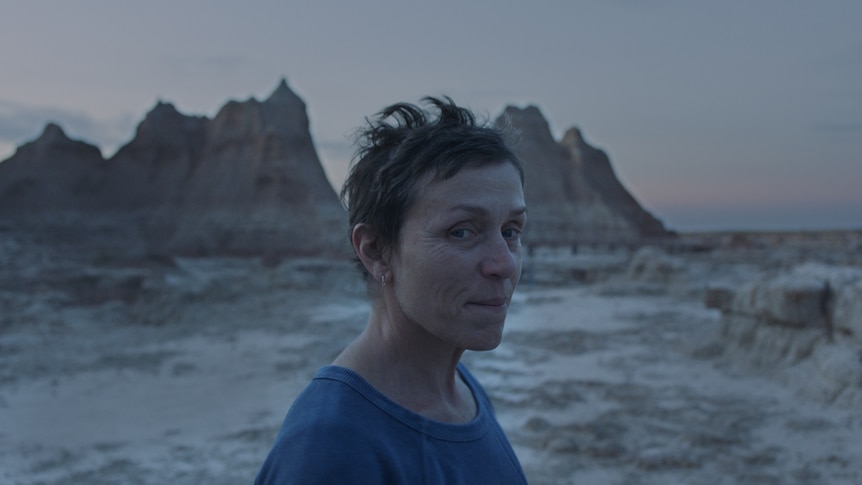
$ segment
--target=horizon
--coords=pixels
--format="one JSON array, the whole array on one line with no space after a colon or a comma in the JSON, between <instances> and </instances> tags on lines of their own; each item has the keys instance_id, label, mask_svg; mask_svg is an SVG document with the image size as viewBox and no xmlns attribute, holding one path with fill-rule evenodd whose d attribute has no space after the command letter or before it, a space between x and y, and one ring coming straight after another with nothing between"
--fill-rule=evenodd
<instances>
[{"instance_id":1,"label":"horizon","mask_svg":"<svg viewBox=\"0 0 862 485\"><path fill-rule=\"evenodd\" d=\"M263 2L256 12L231 2L194 2L158 7L107 4L91 0L70 5L51 1L48 15L43 5L19 4L0 21L0 39L6 46L27 45L26 53L6 48L0 54L6 80L0 95L0 161L12 156L15 147L38 137L47 122L57 122L69 136L95 145L108 157L133 138L135 127L158 101L171 102L182 114L212 116L227 100L264 99L283 76L306 104L316 150L333 188L339 187L352 153L348 133L386 105L443 93L493 120L508 105L539 107L558 141L567 128L578 126L589 144L606 152L619 179L640 204L672 230L681 232L862 230L862 73L862 37L853 20L862 16L862 3L835 0L812 5L803 1L696 5L666 0L646 4L627 1L499 6L487 0L406 7L387 0L362 9L349 4L287 6ZM414 35L419 18L448 28L445 36ZM188 23L208 10L207 25Z\"/></svg>"}]
</instances>

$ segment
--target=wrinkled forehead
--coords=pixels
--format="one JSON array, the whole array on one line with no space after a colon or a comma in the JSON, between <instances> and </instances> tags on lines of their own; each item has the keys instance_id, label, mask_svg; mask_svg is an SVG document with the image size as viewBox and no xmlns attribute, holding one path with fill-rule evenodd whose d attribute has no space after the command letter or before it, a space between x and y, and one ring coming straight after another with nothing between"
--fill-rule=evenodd
<instances>
[{"instance_id":1,"label":"wrinkled forehead","mask_svg":"<svg viewBox=\"0 0 862 485\"><path fill-rule=\"evenodd\" d=\"M494 167L506 166L510 166L523 187L524 183L524 177L519 166L514 162L507 159L493 160L476 159L456 166L441 165L432 168L418 178L414 185L413 192L415 194L432 184L445 181L456 177L464 171L471 171Z\"/></svg>"},{"instance_id":2,"label":"wrinkled forehead","mask_svg":"<svg viewBox=\"0 0 862 485\"><path fill-rule=\"evenodd\" d=\"M524 181L524 174L523 167L520 161L513 160L506 158L497 159L491 158L476 158L457 165L444 166L439 166L433 170L434 178L441 179L446 179L454 176L465 169L476 169L488 166L510 165L515 170L520 181L523 187Z\"/></svg>"},{"instance_id":3,"label":"wrinkled forehead","mask_svg":"<svg viewBox=\"0 0 862 485\"><path fill-rule=\"evenodd\" d=\"M500 161L465 165L447 179L436 173L426 173L418 180L413 188L407 211L418 204L431 206L441 210L454 205L472 204L477 205L492 203L506 210L518 210L524 207L523 181L515 164L505 161Z\"/></svg>"}]
</instances>

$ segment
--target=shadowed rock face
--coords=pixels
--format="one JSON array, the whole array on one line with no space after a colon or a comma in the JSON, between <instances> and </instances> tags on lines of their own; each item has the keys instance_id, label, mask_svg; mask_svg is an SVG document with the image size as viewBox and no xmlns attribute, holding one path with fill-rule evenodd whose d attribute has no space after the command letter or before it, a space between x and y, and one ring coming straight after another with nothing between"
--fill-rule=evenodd
<instances>
[{"instance_id":1,"label":"shadowed rock face","mask_svg":"<svg viewBox=\"0 0 862 485\"><path fill-rule=\"evenodd\" d=\"M346 215L324 173L311 138L305 104L283 81L266 100L229 101L214 118L185 116L170 104L158 102L139 125L134 138L107 161L95 146L69 139L57 125L49 124L40 138L19 148L15 155L0 165L0 227L23 227L35 231L49 241L63 241L126 252L161 252L190 255L347 255ZM522 134L518 152L527 166L527 200L530 207L530 225L525 240L531 244L630 243L670 235L659 221L643 209L617 180L607 156L586 143L577 129L570 129L560 143L554 140L546 121L536 107L521 109L508 107L497 123L509 123Z\"/></svg>"},{"instance_id":2,"label":"shadowed rock face","mask_svg":"<svg viewBox=\"0 0 862 485\"><path fill-rule=\"evenodd\" d=\"M246 255L329 255L346 253L346 216L322 168L311 139L305 103L282 81L268 99L227 103L214 119L182 115L170 104L159 102L139 125L134 138L106 162L95 146L68 139L58 126L50 124L40 138L21 147L12 158L0 164L0 223L41 231L47 239L63 233L62 239L131 251L155 251L191 255L229 254Z\"/></svg>"},{"instance_id":3,"label":"shadowed rock face","mask_svg":"<svg viewBox=\"0 0 862 485\"><path fill-rule=\"evenodd\" d=\"M181 215L170 245L178 251L196 253L204 252L317 254L321 249L331 252L346 246L346 215L321 166L311 138L305 104L282 82L264 103L253 99L243 102L228 102L207 127L201 160L180 196Z\"/></svg>"},{"instance_id":4,"label":"shadowed rock face","mask_svg":"<svg viewBox=\"0 0 862 485\"><path fill-rule=\"evenodd\" d=\"M15 154L0 165L0 218L24 221L33 217L62 220L63 216L78 207L91 207L98 202L101 187L96 183L104 173L104 160L98 147L69 138L57 124L49 123L37 139L18 148Z\"/></svg>"},{"instance_id":5,"label":"shadowed rock face","mask_svg":"<svg viewBox=\"0 0 862 485\"><path fill-rule=\"evenodd\" d=\"M551 244L637 242L649 238L658 238L671 236L660 221L643 209L621 184L614 173L607 155L584 141L579 130L571 128L560 143L554 140L547 122L537 108L531 106L523 109L508 107L497 121L498 125L509 125L520 133L516 151L526 165L527 175L526 199L530 209L528 230L525 239L531 244Z\"/></svg>"},{"instance_id":6,"label":"shadowed rock face","mask_svg":"<svg viewBox=\"0 0 862 485\"><path fill-rule=\"evenodd\" d=\"M202 159L202 151L206 143L206 133L209 120L204 117L194 117L181 114L171 104L159 102L138 126L134 138L127 144L120 148L110 161L107 185L113 193L112 197L118 205L114 207L126 211L148 210L161 206L176 206L185 184L195 176L194 170Z\"/></svg>"}]
</instances>

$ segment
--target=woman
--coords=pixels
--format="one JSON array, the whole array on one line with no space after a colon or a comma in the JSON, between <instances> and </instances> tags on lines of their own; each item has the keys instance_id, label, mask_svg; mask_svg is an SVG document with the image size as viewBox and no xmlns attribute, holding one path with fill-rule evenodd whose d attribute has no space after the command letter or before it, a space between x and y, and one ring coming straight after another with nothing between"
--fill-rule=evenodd
<instances>
[{"instance_id":1,"label":"woman","mask_svg":"<svg viewBox=\"0 0 862 485\"><path fill-rule=\"evenodd\" d=\"M526 222L523 167L498 130L477 124L472 113L447 99L426 98L438 115L404 103L388 107L360 133L360 148L341 195L348 207L352 243L373 304L365 330L329 366L322 368L291 408L257 479L257 484L370 483L501 484L526 482L522 469L495 417L485 391L459 361L465 350L491 350L499 345L506 313L521 271L521 234Z\"/></svg>"}]
</instances>

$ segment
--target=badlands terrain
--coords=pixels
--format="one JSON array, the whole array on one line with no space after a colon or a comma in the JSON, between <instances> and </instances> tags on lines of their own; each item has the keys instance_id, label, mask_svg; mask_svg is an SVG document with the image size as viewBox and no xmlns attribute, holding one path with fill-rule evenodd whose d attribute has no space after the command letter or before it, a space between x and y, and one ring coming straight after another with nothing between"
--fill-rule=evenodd
<instances>
[{"instance_id":1,"label":"badlands terrain","mask_svg":"<svg viewBox=\"0 0 862 485\"><path fill-rule=\"evenodd\" d=\"M491 394L499 417L532 484L862 484L862 232L831 233L683 235L674 247L618 248L530 248L521 285L511 306L503 344L492 352L466 354L465 361ZM331 259L181 258L145 254L122 257L38 244L23 235L0 231L0 484L86 484L251 483L292 400L320 366L326 365L362 328L368 311L359 276L348 262Z\"/></svg>"}]
</instances>

